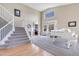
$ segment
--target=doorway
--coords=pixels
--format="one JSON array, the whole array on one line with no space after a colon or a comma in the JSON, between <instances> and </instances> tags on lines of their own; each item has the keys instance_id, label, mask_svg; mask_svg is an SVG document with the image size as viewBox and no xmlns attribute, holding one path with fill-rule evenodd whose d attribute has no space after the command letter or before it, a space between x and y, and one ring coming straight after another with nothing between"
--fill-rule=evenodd
<instances>
[{"instance_id":1,"label":"doorway","mask_svg":"<svg viewBox=\"0 0 79 59\"><path fill-rule=\"evenodd\" d=\"M51 30L54 30L54 24L50 24L52 25L49 25L49 32L51 32Z\"/></svg>"},{"instance_id":2,"label":"doorway","mask_svg":"<svg viewBox=\"0 0 79 59\"><path fill-rule=\"evenodd\" d=\"M51 30L53 30L57 29L57 21L55 20L51 21L47 21L44 26L44 31L51 32Z\"/></svg>"},{"instance_id":3,"label":"doorway","mask_svg":"<svg viewBox=\"0 0 79 59\"><path fill-rule=\"evenodd\" d=\"M38 24L35 24L34 35L38 35Z\"/></svg>"}]
</instances>

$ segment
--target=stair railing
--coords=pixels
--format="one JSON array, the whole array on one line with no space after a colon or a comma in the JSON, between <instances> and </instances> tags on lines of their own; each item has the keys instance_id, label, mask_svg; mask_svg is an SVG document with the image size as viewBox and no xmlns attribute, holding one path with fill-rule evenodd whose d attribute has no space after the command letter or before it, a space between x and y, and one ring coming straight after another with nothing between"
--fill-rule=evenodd
<instances>
[{"instance_id":1,"label":"stair railing","mask_svg":"<svg viewBox=\"0 0 79 59\"><path fill-rule=\"evenodd\" d=\"M30 28L28 28L27 24L25 27L25 30L29 39L31 38L31 33L32 29Z\"/></svg>"},{"instance_id":2,"label":"stair railing","mask_svg":"<svg viewBox=\"0 0 79 59\"><path fill-rule=\"evenodd\" d=\"M4 8L1 4L0 7L0 17L1 17L8 23L1 28L0 29L0 41L4 39L6 36L7 38L7 36L11 31L15 29L14 26L14 16L10 13L8 12L6 8Z\"/></svg>"}]
</instances>

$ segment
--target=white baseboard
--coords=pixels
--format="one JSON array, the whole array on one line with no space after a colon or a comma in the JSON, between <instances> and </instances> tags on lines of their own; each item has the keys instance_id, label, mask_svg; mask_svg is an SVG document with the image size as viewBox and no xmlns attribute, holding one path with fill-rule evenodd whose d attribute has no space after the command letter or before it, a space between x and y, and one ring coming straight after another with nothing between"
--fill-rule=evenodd
<instances>
[{"instance_id":1,"label":"white baseboard","mask_svg":"<svg viewBox=\"0 0 79 59\"><path fill-rule=\"evenodd\" d=\"M6 40L7 42L8 38L9 36L10 38L10 36L13 32L14 31L16 30L14 29L12 29L12 32L11 30L7 36L6 34L6 37L2 40L0 41L0 45L4 45L5 43Z\"/></svg>"}]
</instances>

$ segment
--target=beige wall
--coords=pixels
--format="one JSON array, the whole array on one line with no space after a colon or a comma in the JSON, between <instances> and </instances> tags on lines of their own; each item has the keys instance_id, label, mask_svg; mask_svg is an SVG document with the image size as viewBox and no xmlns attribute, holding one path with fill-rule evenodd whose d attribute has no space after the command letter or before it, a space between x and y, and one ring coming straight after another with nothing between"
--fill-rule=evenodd
<instances>
[{"instance_id":1,"label":"beige wall","mask_svg":"<svg viewBox=\"0 0 79 59\"><path fill-rule=\"evenodd\" d=\"M71 4L69 5L61 6L53 8L51 8L54 12L55 13L55 17L51 19L54 19L49 22L52 22L53 20L57 20L57 28L67 28L72 29L70 30L77 32L75 33L79 34L79 4ZM71 21L76 21L77 22L77 26L75 27L68 27L68 22ZM42 32L44 27L45 22L44 18L42 18ZM51 9L46 9L48 10L43 11L43 13L49 10Z\"/></svg>"},{"instance_id":2,"label":"beige wall","mask_svg":"<svg viewBox=\"0 0 79 59\"><path fill-rule=\"evenodd\" d=\"M21 17L16 17L15 15L15 26L20 27L24 27L25 25L31 23L29 24L33 24L33 22L36 23L38 23L40 19L40 12L31 8L26 6L22 4L16 3L3 3L5 4L0 4L2 5L12 14L14 15L14 9L19 9L21 12Z\"/></svg>"}]
</instances>

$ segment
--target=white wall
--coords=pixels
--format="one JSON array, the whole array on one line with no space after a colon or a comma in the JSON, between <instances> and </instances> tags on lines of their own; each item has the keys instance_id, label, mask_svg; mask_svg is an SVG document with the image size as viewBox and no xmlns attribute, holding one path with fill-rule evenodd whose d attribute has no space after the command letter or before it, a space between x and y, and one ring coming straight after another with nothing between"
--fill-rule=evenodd
<instances>
[{"instance_id":1,"label":"white wall","mask_svg":"<svg viewBox=\"0 0 79 59\"><path fill-rule=\"evenodd\" d=\"M51 9L54 11L55 15L56 16L50 21L53 21L53 19L56 20L57 20L57 28L67 28L72 29L70 30L77 32L75 33L79 34L79 4L71 4L69 5L61 6L53 8L48 9L44 11L43 12L43 13ZM68 27L68 22L71 21L76 21L77 22L77 26L75 27ZM44 18L42 18L42 32L44 27L45 22Z\"/></svg>"},{"instance_id":2,"label":"white wall","mask_svg":"<svg viewBox=\"0 0 79 59\"><path fill-rule=\"evenodd\" d=\"M15 15L15 26L18 27L23 27L27 24L30 23L31 25L34 21L34 23L39 23L40 17L40 12L31 8L19 3L3 3L5 4L0 3L2 5L12 14L14 15L14 9L19 9L21 12L21 17L16 17Z\"/></svg>"}]
</instances>

